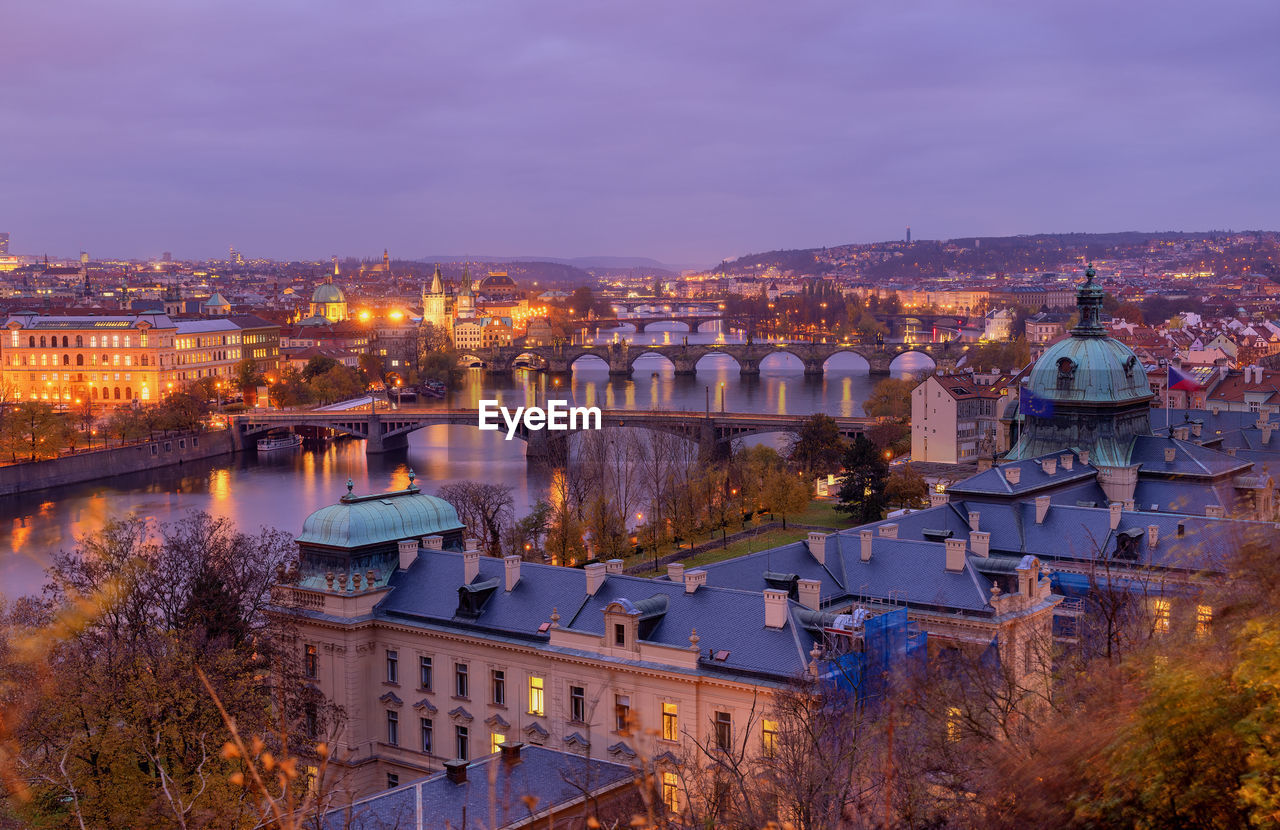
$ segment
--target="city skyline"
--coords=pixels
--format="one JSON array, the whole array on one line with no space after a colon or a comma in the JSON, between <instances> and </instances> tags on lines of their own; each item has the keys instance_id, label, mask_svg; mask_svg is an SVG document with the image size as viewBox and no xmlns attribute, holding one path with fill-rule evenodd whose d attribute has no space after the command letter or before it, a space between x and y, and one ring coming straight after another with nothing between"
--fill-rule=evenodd
<instances>
[{"instance_id":1,"label":"city skyline","mask_svg":"<svg viewBox=\"0 0 1280 830\"><path fill-rule=\"evenodd\" d=\"M22 253L91 251L110 256L220 258L231 244L252 256L309 260L345 250L394 251L413 259L441 251L530 256L649 256L667 263L709 265L747 252L899 239L911 224L915 239L1108 229L1274 228L1276 174L1267 161L1267 136L1275 133L1276 57L1265 41L1279 14L1268 4L1240 2L1216 9L1052 6L1012 10L985 4L899 9L821 3L802 10L735 5L585 11L566 3L433 9L394 5L369 13L276 4L269 8L203 5L181 9L139 3L69 15L33 6L12 12L12 30L28 33L0 56L0 105L16 126L0 165L0 184L11 197L0 219Z\"/></svg>"}]
</instances>

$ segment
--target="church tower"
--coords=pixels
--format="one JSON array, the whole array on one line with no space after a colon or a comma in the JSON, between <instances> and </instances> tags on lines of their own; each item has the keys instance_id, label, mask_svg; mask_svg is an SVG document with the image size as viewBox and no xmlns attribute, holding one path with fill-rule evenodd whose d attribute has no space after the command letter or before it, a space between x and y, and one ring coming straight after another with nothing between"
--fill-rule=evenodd
<instances>
[{"instance_id":1,"label":"church tower","mask_svg":"<svg viewBox=\"0 0 1280 830\"><path fill-rule=\"evenodd\" d=\"M423 314L422 321L431 325L442 328L451 333L452 329L450 316L448 312L448 299L440 268L437 264L429 289L423 292L422 297Z\"/></svg>"}]
</instances>

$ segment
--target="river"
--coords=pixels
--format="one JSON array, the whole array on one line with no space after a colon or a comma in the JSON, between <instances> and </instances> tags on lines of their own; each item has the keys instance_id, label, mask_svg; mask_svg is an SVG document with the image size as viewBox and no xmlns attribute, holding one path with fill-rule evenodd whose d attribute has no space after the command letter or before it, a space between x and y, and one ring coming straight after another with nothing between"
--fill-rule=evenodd
<instances>
[{"instance_id":1,"label":"river","mask_svg":"<svg viewBox=\"0 0 1280 830\"><path fill-rule=\"evenodd\" d=\"M470 479L512 484L518 515L548 492L548 474L526 468L523 441L505 441L502 434L461 426L433 426L411 434L407 451L367 457L360 441L340 441L322 448L295 450L260 458L250 453L6 498L0 504L0 517L7 534L0 542L0 594L9 598L39 591L51 553L74 546L77 536L96 531L108 519L135 513L164 523L196 509L231 518L246 532L268 525L295 533L308 513L343 496L349 477L361 493L406 486L410 468L427 493L448 482ZM509 377L485 376L480 370L468 370L441 406L474 407L482 397L517 406L549 397L612 409L704 410L707 406L731 412L861 415L861 403L875 384L861 359L850 355L833 356L822 379L805 379L799 361L784 354L766 359L758 378L741 379L733 359L711 355L700 362L697 377L678 377L662 358L641 358L631 379L610 377L604 362L580 361L569 381L551 385L543 374L520 371ZM644 335L621 334L640 344L688 337L690 342L734 342L713 334L686 335L654 324ZM929 359L909 353L895 362L894 375L929 368Z\"/></svg>"}]
</instances>

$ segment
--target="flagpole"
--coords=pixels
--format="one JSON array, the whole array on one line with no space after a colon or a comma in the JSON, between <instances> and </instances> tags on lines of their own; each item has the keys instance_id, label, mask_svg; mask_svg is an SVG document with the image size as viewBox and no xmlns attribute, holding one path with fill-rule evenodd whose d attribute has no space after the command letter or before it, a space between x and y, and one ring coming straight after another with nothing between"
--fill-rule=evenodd
<instances>
[{"instance_id":1,"label":"flagpole","mask_svg":"<svg viewBox=\"0 0 1280 830\"><path fill-rule=\"evenodd\" d=\"M1170 366L1166 361L1166 377L1165 398L1166 420L1166 429L1170 430L1170 395L1171 391L1170 374L1169 370ZM1170 437L1172 436L1170 431Z\"/></svg>"}]
</instances>

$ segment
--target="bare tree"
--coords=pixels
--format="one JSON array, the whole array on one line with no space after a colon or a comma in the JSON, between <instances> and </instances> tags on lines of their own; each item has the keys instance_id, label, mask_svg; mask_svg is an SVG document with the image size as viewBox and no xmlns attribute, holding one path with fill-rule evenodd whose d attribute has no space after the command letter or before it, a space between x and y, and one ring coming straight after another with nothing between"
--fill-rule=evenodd
<instances>
[{"instance_id":1,"label":"bare tree","mask_svg":"<svg viewBox=\"0 0 1280 830\"><path fill-rule=\"evenodd\" d=\"M470 532L478 537L489 556L501 556L504 529L511 523L513 516L513 487L509 485L469 481L463 481L444 485L437 494L456 508L460 518Z\"/></svg>"}]
</instances>

